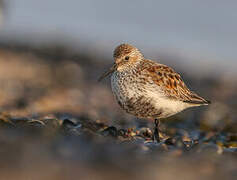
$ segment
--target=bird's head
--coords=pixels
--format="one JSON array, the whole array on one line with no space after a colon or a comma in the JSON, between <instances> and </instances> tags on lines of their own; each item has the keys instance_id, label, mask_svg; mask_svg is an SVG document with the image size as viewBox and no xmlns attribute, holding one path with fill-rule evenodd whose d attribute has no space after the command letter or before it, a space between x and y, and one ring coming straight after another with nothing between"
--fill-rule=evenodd
<instances>
[{"instance_id":1,"label":"bird's head","mask_svg":"<svg viewBox=\"0 0 237 180\"><path fill-rule=\"evenodd\" d=\"M140 61L144 59L144 58L141 52L135 47L131 45L127 44L122 44L118 46L115 49L113 54L114 60L115 61L112 67L99 78L99 81L115 71L119 71L120 72L125 71L133 67Z\"/></svg>"}]
</instances>

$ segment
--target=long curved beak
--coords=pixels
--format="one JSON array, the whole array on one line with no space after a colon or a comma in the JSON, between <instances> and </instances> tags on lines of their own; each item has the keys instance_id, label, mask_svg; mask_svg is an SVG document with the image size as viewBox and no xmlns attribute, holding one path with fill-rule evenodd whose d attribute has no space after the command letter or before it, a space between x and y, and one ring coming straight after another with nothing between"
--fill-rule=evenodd
<instances>
[{"instance_id":1,"label":"long curved beak","mask_svg":"<svg viewBox=\"0 0 237 180\"><path fill-rule=\"evenodd\" d=\"M98 81L101 81L103 79L107 76L114 72L117 68L117 64L115 62L112 67L107 71L104 73L99 77Z\"/></svg>"}]
</instances>

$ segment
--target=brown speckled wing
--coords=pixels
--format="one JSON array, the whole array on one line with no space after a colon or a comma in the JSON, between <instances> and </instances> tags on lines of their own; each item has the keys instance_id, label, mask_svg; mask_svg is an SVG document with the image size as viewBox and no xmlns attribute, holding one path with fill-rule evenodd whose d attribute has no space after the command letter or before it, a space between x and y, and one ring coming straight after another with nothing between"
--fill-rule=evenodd
<instances>
[{"instance_id":1,"label":"brown speckled wing","mask_svg":"<svg viewBox=\"0 0 237 180\"><path fill-rule=\"evenodd\" d=\"M152 61L149 60L145 60L142 66L142 70L144 74L152 78L153 82L163 90L166 96L170 98L179 100L187 103L196 104L210 104L210 102L199 96L195 93L189 90L183 81L180 75L177 73L171 68L165 65L156 63Z\"/></svg>"}]
</instances>

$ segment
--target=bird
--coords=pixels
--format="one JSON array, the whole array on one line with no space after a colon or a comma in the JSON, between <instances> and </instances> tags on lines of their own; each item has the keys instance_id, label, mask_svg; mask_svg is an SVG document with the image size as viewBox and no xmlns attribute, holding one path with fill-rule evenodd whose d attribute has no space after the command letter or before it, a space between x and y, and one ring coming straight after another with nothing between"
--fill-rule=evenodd
<instances>
[{"instance_id":1,"label":"bird","mask_svg":"<svg viewBox=\"0 0 237 180\"><path fill-rule=\"evenodd\" d=\"M124 43L116 47L113 53L114 62L111 68L101 75L98 80L99 82L107 76L111 75L111 89L119 105L128 113L140 118L144 118L150 120L154 120L153 141L160 142L159 130L160 120L176 114L188 108L205 105L209 105L211 102L203 98L188 88L185 84L180 75L168 66L149 59L146 59L139 49L132 45Z\"/></svg>"}]
</instances>

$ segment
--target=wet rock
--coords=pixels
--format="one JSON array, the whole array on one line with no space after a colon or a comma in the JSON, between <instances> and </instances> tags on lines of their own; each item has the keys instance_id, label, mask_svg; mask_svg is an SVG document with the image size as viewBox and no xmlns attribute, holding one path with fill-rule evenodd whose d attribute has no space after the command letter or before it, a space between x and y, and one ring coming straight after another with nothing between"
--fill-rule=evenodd
<instances>
[{"instance_id":1,"label":"wet rock","mask_svg":"<svg viewBox=\"0 0 237 180\"><path fill-rule=\"evenodd\" d=\"M118 132L118 136L121 136L125 138L129 136L128 135L127 131L123 129L119 129Z\"/></svg>"},{"instance_id":2,"label":"wet rock","mask_svg":"<svg viewBox=\"0 0 237 180\"><path fill-rule=\"evenodd\" d=\"M77 126L77 124L72 121L68 119L64 119L62 125L63 127L68 128L72 128Z\"/></svg>"},{"instance_id":3,"label":"wet rock","mask_svg":"<svg viewBox=\"0 0 237 180\"><path fill-rule=\"evenodd\" d=\"M118 132L116 127L112 126L111 126L107 128L102 131L101 133L103 136L107 136L114 137L114 138L118 137Z\"/></svg>"},{"instance_id":4,"label":"wet rock","mask_svg":"<svg viewBox=\"0 0 237 180\"><path fill-rule=\"evenodd\" d=\"M183 142L191 142L193 140L191 138L187 136L183 136L182 139Z\"/></svg>"},{"instance_id":5,"label":"wet rock","mask_svg":"<svg viewBox=\"0 0 237 180\"><path fill-rule=\"evenodd\" d=\"M234 148L224 148L224 152L236 153L237 155L237 147L232 147Z\"/></svg>"},{"instance_id":6,"label":"wet rock","mask_svg":"<svg viewBox=\"0 0 237 180\"><path fill-rule=\"evenodd\" d=\"M82 124L78 123L78 122L76 123L73 121L69 119L64 119L62 123L61 128L60 128L63 133L67 135L77 135L75 136L81 135L82 131Z\"/></svg>"},{"instance_id":7,"label":"wet rock","mask_svg":"<svg viewBox=\"0 0 237 180\"><path fill-rule=\"evenodd\" d=\"M27 120L27 125L35 127L41 127L41 128L45 127L46 124L41 120L36 119L32 119L28 121Z\"/></svg>"},{"instance_id":8,"label":"wet rock","mask_svg":"<svg viewBox=\"0 0 237 180\"><path fill-rule=\"evenodd\" d=\"M237 142L237 133L232 133L228 134L228 141L233 141Z\"/></svg>"},{"instance_id":9,"label":"wet rock","mask_svg":"<svg viewBox=\"0 0 237 180\"><path fill-rule=\"evenodd\" d=\"M176 147L182 149L186 149L186 146L183 141L181 137L176 137L175 144Z\"/></svg>"},{"instance_id":10,"label":"wet rock","mask_svg":"<svg viewBox=\"0 0 237 180\"><path fill-rule=\"evenodd\" d=\"M175 145L176 141L176 139L174 138L169 138L165 140L165 144L168 145Z\"/></svg>"},{"instance_id":11,"label":"wet rock","mask_svg":"<svg viewBox=\"0 0 237 180\"><path fill-rule=\"evenodd\" d=\"M147 139L151 139L153 136L153 135L152 131L148 128L142 128L138 130L137 135L141 136L142 137Z\"/></svg>"},{"instance_id":12,"label":"wet rock","mask_svg":"<svg viewBox=\"0 0 237 180\"><path fill-rule=\"evenodd\" d=\"M195 145L194 142L195 141L190 140L192 141L183 141L183 142L185 146L185 150L191 150L194 145Z\"/></svg>"},{"instance_id":13,"label":"wet rock","mask_svg":"<svg viewBox=\"0 0 237 180\"><path fill-rule=\"evenodd\" d=\"M133 128L128 128L127 132L128 134L128 136L133 137L137 135L136 132L135 133Z\"/></svg>"}]
</instances>

